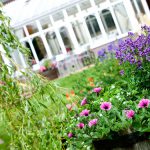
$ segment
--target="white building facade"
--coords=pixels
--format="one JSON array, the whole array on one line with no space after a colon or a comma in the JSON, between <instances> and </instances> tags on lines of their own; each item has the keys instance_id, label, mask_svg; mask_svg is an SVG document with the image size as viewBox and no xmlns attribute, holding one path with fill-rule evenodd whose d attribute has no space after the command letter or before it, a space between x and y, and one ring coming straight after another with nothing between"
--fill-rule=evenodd
<instances>
[{"instance_id":1,"label":"white building facade","mask_svg":"<svg viewBox=\"0 0 150 150\"><path fill-rule=\"evenodd\" d=\"M146 0L63 0L65 1L57 0L17 0L4 6L4 10L8 16L12 19L11 25L17 37L19 38L20 42L30 49L31 53L31 65L35 70L39 68L43 59L47 59L54 60L58 62L62 60L71 55L77 55L82 53L90 49L93 50L103 45L127 36L128 31L136 32L139 28L141 24L149 23L148 21L150 18L150 13L148 3ZM24 67L28 67L26 60L23 55L16 51L11 55L17 63Z\"/></svg>"}]
</instances>

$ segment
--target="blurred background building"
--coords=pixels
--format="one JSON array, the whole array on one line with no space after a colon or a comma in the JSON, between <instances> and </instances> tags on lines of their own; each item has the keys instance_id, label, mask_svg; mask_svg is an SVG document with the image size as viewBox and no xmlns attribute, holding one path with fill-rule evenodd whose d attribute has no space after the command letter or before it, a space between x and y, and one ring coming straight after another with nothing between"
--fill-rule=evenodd
<instances>
[{"instance_id":1,"label":"blurred background building","mask_svg":"<svg viewBox=\"0 0 150 150\"><path fill-rule=\"evenodd\" d=\"M1 0L5 4L3 8L4 12L11 18L11 26L14 32L19 39L21 43L25 46L30 49L31 53L31 57L29 58L32 63L31 64L34 70L37 70L41 65L45 59L53 60L61 64L67 59L72 56L79 56L89 50L93 51L96 55L98 49L102 46L118 39L126 37L129 30L130 31L137 32L142 24L150 24L150 9L149 11L150 4L150 0ZM12 55L15 61L24 67L28 67L26 60L23 55L16 50ZM69 64L73 61L72 61L67 63Z\"/></svg>"}]
</instances>

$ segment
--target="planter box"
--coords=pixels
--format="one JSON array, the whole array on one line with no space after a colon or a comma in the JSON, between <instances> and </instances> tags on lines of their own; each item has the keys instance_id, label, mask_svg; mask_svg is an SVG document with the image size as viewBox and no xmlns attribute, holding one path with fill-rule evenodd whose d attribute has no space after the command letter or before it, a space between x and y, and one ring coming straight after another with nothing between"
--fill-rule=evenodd
<instances>
[{"instance_id":1,"label":"planter box","mask_svg":"<svg viewBox=\"0 0 150 150\"><path fill-rule=\"evenodd\" d=\"M93 141L93 145L95 149L96 150L150 150L150 140L148 140L148 136L150 136L150 133L145 133L142 135L141 135L137 132L135 133L134 133L126 135L120 136L116 136L116 137L112 139L100 140Z\"/></svg>"},{"instance_id":2,"label":"planter box","mask_svg":"<svg viewBox=\"0 0 150 150\"><path fill-rule=\"evenodd\" d=\"M50 69L43 72L40 72L40 74L50 80L51 80L55 79L59 77L59 73L57 68L53 68L55 69Z\"/></svg>"}]
</instances>

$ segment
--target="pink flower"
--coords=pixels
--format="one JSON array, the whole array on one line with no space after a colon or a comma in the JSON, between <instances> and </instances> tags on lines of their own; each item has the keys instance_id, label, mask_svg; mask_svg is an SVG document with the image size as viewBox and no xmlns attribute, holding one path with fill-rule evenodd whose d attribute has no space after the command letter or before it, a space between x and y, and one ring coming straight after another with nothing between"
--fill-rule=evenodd
<instances>
[{"instance_id":1,"label":"pink flower","mask_svg":"<svg viewBox=\"0 0 150 150\"><path fill-rule=\"evenodd\" d=\"M83 110L80 114L80 116L88 116L90 111L91 110L84 109L86 110Z\"/></svg>"},{"instance_id":2,"label":"pink flower","mask_svg":"<svg viewBox=\"0 0 150 150\"><path fill-rule=\"evenodd\" d=\"M98 88L94 88L93 91L93 92L97 93L101 93L99 92L103 89L100 87L96 87Z\"/></svg>"},{"instance_id":3,"label":"pink flower","mask_svg":"<svg viewBox=\"0 0 150 150\"><path fill-rule=\"evenodd\" d=\"M88 124L89 127L93 127L92 126L97 124L98 119L92 119L94 120L90 120Z\"/></svg>"},{"instance_id":4,"label":"pink flower","mask_svg":"<svg viewBox=\"0 0 150 150\"><path fill-rule=\"evenodd\" d=\"M68 137L70 138L74 136L73 135L70 131L70 133L68 133Z\"/></svg>"},{"instance_id":5,"label":"pink flower","mask_svg":"<svg viewBox=\"0 0 150 150\"><path fill-rule=\"evenodd\" d=\"M126 113L126 117L129 119L133 118L135 113L133 110L126 110L125 113Z\"/></svg>"},{"instance_id":6,"label":"pink flower","mask_svg":"<svg viewBox=\"0 0 150 150\"><path fill-rule=\"evenodd\" d=\"M47 70L45 66L40 66L40 70L39 68L40 72L43 72Z\"/></svg>"},{"instance_id":7,"label":"pink flower","mask_svg":"<svg viewBox=\"0 0 150 150\"><path fill-rule=\"evenodd\" d=\"M87 101L85 97L81 102L81 106L85 105L86 103L87 105Z\"/></svg>"},{"instance_id":8,"label":"pink flower","mask_svg":"<svg viewBox=\"0 0 150 150\"><path fill-rule=\"evenodd\" d=\"M77 127L81 129L84 128L84 123L81 123L77 124Z\"/></svg>"},{"instance_id":9,"label":"pink flower","mask_svg":"<svg viewBox=\"0 0 150 150\"><path fill-rule=\"evenodd\" d=\"M110 110L112 106L110 102L103 102L100 106L100 107L102 110L106 110L106 111Z\"/></svg>"},{"instance_id":10,"label":"pink flower","mask_svg":"<svg viewBox=\"0 0 150 150\"><path fill-rule=\"evenodd\" d=\"M140 108L144 108L149 106L150 102L150 100L148 99L143 99L139 102L138 107Z\"/></svg>"},{"instance_id":11,"label":"pink flower","mask_svg":"<svg viewBox=\"0 0 150 150\"><path fill-rule=\"evenodd\" d=\"M68 110L71 110L72 109L72 105L71 104L67 104L66 106Z\"/></svg>"},{"instance_id":12,"label":"pink flower","mask_svg":"<svg viewBox=\"0 0 150 150\"><path fill-rule=\"evenodd\" d=\"M70 104L68 104L66 105L67 109L71 111L72 109L73 108L77 105L74 103Z\"/></svg>"}]
</instances>

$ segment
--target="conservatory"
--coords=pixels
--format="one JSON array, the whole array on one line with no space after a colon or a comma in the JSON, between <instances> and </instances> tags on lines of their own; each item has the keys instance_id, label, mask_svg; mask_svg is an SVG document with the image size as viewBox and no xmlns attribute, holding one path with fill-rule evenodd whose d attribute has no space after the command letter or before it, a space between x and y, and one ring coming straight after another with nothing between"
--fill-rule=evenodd
<instances>
[{"instance_id":1,"label":"conservatory","mask_svg":"<svg viewBox=\"0 0 150 150\"><path fill-rule=\"evenodd\" d=\"M149 23L150 15L148 1L144 0L62 0L64 1L56 0L16 0L12 2L5 5L3 9L6 14L11 18L11 26L15 34L19 39L22 44L26 47L30 49L31 55L29 59L30 63L34 70L38 70L43 62L44 60L48 59L56 62L61 65L66 60L69 64L75 60L73 59L89 50L89 49L95 53L98 48L103 45L113 41L127 36L128 31L136 32L139 28L141 24ZM27 61L22 54L16 50L12 53L12 57L16 63L20 64L21 68L25 68L30 66L26 61ZM4 61L8 62L4 56L3 57ZM64 69L66 68L62 66Z\"/></svg>"}]
</instances>

